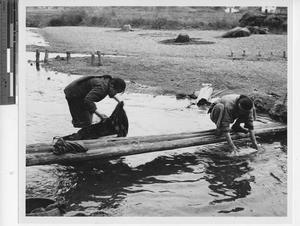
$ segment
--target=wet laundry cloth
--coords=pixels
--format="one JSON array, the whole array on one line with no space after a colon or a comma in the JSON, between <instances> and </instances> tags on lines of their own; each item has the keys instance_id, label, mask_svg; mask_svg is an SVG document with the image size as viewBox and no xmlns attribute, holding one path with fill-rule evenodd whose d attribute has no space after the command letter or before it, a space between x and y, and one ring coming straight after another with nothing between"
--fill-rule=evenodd
<instances>
[{"instance_id":1,"label":"wet laundry cloth","mask_svg":"<svg viewBox=\"0 0 300 226\"><path fill-rule=\"evenodd\" d=\"M61 137L54 137L52 142L56 142L53 145L53 154L58 155L64 154L67 153L78 153L85 152L88 150L84 143L83 143L79 141L67 141L65 140Z\"/></svg>"},{"instance_id":2,"label":"wet laundry cloth","mask_svg":"<svg viewBox=\"0 0 300 226\"><path fill-rule=\"evenodd\" d=\"M118 137L126 137L128 133L129 125L128 118L126 113L123 107L124 106L124 102L122 100L116 107L109 119L111 120L112 125L114 128L116 132Z\"/></svg>"},{"instance_id":3,"label":"wet laundry cloth","mask_svg":"<svg viewBox=\"0 0 300 226\"><path fill-rule=\"evenodd\" d=\"M117 134L118 137L126 137L128 133L129 124L127 115L123 107L124 107L124 102L122 101L118 103L110 117L95 124L85 127L81 129L76 133L64 137L63 136L64 140L79 140L96 139L100 137L105 136Z\"/></svg>"}]
</instances>

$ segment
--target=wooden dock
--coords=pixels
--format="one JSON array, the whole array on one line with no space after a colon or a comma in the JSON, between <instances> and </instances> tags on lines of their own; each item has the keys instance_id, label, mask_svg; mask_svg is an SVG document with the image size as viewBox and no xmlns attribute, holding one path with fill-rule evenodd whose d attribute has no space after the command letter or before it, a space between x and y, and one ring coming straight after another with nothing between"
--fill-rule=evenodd
<instances>
[{"instance_id":1,"label":"wooden dock","mask_svg":"<svg viewBox=\"0 0 300 226\"><path fill-rule=\"evenodd\" d=\"M214 136L214 130L207 130L205 131L161 135L126 137L103 137L99 139L91 140L84 140L80 141L87 147L88 151L83 153L68 153L60 155L54 155L52 152L53 148L51 144L39 144L27 145L26 150L26 166L54 164L68 164L76 162L100 159L114 158L124 156L133 155L151 152L155 152L182 148L221 143L227 140L224 136ZM277 133L287 131L287 124L276 122L268 122L255 126L255 132L256 136L263 135L273 135ZM231 138L234 140L239 140L245 138L250 139L248 135L233 133Z\"/></svg>"}]
</instances>

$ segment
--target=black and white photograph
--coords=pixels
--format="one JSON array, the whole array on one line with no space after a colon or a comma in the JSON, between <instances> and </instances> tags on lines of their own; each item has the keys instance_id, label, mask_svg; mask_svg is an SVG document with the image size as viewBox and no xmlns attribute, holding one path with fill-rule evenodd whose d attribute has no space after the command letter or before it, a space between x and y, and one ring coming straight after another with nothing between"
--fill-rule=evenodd
<instances>
[{"instance_id":1,"label":"black and white photograph","mask_svg":"<svg viewBox=\"0 0 300 226\"><path fill-rule=\"evenodd\" d=\"M290 144L291 119L290 104L293 98L290 86L292 79L291 69L293 52L292 43L292 1L246 1L236 2L213 1L204 4L199 1L152 1L139 2L133 1L73 1L16 1L1 1L2 19L4 15L3 6L7 4L7 22L12 21L7 28L8 50L4 55L10 57L9 63L15 64L8 76L8 86L1 75L2 100L17 103L19 107L19 120L18 181L19 221L27 223L112 223L138 222L147 223L245 223L251 222L264 223L291 223L292 209L292 190L290 185L292 176L291 160L293 148Z\"/></svg>"}]
</instances>

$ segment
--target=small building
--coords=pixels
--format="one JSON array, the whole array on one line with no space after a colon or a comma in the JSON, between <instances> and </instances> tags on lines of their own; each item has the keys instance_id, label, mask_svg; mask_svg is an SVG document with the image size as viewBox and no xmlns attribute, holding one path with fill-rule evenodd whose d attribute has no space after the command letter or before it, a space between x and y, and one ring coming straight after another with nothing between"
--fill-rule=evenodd
<instances>
[{"instance_id":1,"label":"small building","mask_svg":"<svg viewBox=\"0 0 300 226\"><path fill-rule=\"evenodd\" d=\"M228 13L234 13L239 12L239 8L237 7L229 6L231 7L226 7L225 12Z\"/></svg>"},{"instance_id":2,"label":"small building","mask_svg":"<svg viewBox=\"0 0 300 226\"><path fill-rule=\"evenodd\" d=\"M261 9L262 12L265 13L275 13L276 11L276 7L274 6L262 6Z\"/></svg>"}]
</instances>

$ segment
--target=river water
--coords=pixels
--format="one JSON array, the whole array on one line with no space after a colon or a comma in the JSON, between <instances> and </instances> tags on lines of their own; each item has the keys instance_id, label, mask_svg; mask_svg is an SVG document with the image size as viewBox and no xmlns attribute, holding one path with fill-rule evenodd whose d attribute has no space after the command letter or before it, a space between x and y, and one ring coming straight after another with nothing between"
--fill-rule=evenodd
<instances>
[{"instance_id":1,"label":"river water","mask_svg":"<svg viewBox=\"0 0 300 226\"><path fill-rule=\"evenodd\" d=\"M262 138L258 139L265 150L252 157L241 159L223 159L202 154L195 147L123 157L117 159L91 162L65 166L60 165L34 166L26 167L26 197L47 197L55 199L63 199L68 202L66 216L154 216L158 217L173 216L287 216L287 161L286 134L281 136ZM72 125L67 103L64 97L63 90L65 86L78 77L78 75L70 75L46 70L41 66L39 71L31 61L35 59L35 53L27 52L28 63L26 70L26 144L45 142L49 144L54 136L63 136L76 132ZM124 107L128 116L130 126L128 136L161 134L205 130L215 128L206 113L207 109L187 108L190 103L188 99L178 100L173 96L157 96L133 93L126 93L118 97L126 103ZM106 98L97 105L101 112L110 115L116 104L114 100ZM27 44L47 45L36 33L27 31Z\"/></svg>"}]
</instances>

